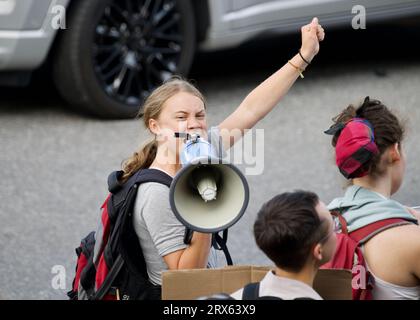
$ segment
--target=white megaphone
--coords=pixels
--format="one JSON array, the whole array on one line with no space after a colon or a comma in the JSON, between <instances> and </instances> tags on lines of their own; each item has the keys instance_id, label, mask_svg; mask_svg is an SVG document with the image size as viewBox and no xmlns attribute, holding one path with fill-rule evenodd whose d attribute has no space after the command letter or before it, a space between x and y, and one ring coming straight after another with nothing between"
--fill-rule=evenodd
<instances>
[{"instance_id":1,"label":"white megaphone","mask_svg":"<svg viewBox=\"0 0 420 320\"><path fill-rule=\"evenodd\" d=\"M181 155L182 168L173 179L170 189L170 204L173 211L178 220L191 230L206 233L213 233L228 229L241 218L247 207L249 200L249 188L245 177L237 167L223 160L217 155L215 150L209 142L203 139L197 134L176 133L175 137L185 137L185 145Z\"/></svg>"}]
</instances>

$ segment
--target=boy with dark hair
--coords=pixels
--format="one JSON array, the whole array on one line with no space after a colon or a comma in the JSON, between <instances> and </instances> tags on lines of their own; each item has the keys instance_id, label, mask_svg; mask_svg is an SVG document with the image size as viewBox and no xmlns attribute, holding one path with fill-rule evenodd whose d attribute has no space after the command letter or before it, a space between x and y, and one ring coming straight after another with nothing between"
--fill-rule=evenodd
<instances>
[{"instance_id":1,"label":"boy with dark hair","mask_svg":"<svg viewBox=\"0 0 420 320\"><path fill-rule=\"evenodd\" d=\"M318 300L322 299L313 288L313 281L320 266L329 261L334 253L336 244L335 229L333 219L324 203L320 201L317 195L311 192L301 191L279 194L263 205L259 212L254 225L254 234L258 247L275 263L275 269L268 272L260 283L253 286L251 291L258 293L258 296L253 298L275 297L282 299L297 299L302 298ZM236 299L253 299L249 295L250 290L240 289L231 295Z\"/></svg>"}]
</instances>

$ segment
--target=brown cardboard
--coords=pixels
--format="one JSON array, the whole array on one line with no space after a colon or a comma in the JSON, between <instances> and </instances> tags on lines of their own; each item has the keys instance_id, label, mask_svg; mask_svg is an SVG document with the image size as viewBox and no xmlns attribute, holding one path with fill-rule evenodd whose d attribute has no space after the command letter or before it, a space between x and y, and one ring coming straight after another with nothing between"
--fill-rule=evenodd
<instances>
[{"instance_id":1,"label":"brown cardboard","mask_svg":"<svg viewBox=\"0 0 420 320\"><path fill-rule=\"evenodd\" d=\"M260 281L272 267L250 266L230 266L225 268L215 269L198 269L184 270L166 271L162 273L162 300L192 300L201 297L223 292L230 294L246 285L247 283ZM325 300L351 300L352 296L352 290L351 285L352 275L350 270L319 270L314 282L314 288Z\"/></svg>"}]
</instances>

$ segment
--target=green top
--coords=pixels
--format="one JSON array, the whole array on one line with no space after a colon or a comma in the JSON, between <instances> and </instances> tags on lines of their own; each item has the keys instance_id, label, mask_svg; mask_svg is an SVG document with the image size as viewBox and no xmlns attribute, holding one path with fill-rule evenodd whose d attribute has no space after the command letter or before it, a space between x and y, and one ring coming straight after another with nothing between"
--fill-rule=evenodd
<instances>
[{"instance_id":1,"label":"green top","mask_svg":"<svg viewBox=\"0 0 420 320\"><path fill-rule=\"evenodd\" d=\"M418 224L417 219L407 211L403 205L396 201L387 198L371 190L358 186L353 185L348 188L343 197L334 199L328 206L329 211L339 211L345 219L347 223L348 232L354 231L372 223L383 220L393 218L401 218Z\"/></svg>"}]
</instances>

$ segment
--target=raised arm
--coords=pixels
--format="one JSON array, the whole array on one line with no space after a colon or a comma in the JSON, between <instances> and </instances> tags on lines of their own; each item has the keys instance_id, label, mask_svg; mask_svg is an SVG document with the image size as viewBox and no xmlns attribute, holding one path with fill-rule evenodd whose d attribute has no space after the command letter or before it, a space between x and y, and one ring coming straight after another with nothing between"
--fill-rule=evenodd
<instances>
[{"instance_id":1,"label":"raised arm","mask_svg":"<svg viewBox=\"0 0 420 320\"><path fill-rule=\"evenodd\" d=\"M310 24L301 27L302 43L300 51L302 58L298 53L278 71L272 75L252 91L248 95L234 112L218 125L219 127L225 148L229 148L238 140L243 136L244 130L252 128L257 122L263 118L278 104L294 83L300 74L298 68L303 71L308 64L303 60L310 62L319 50L319 42L324 39L324 30L318 22L318 18L314 18Z\"/></svg>"}]
</instances>

